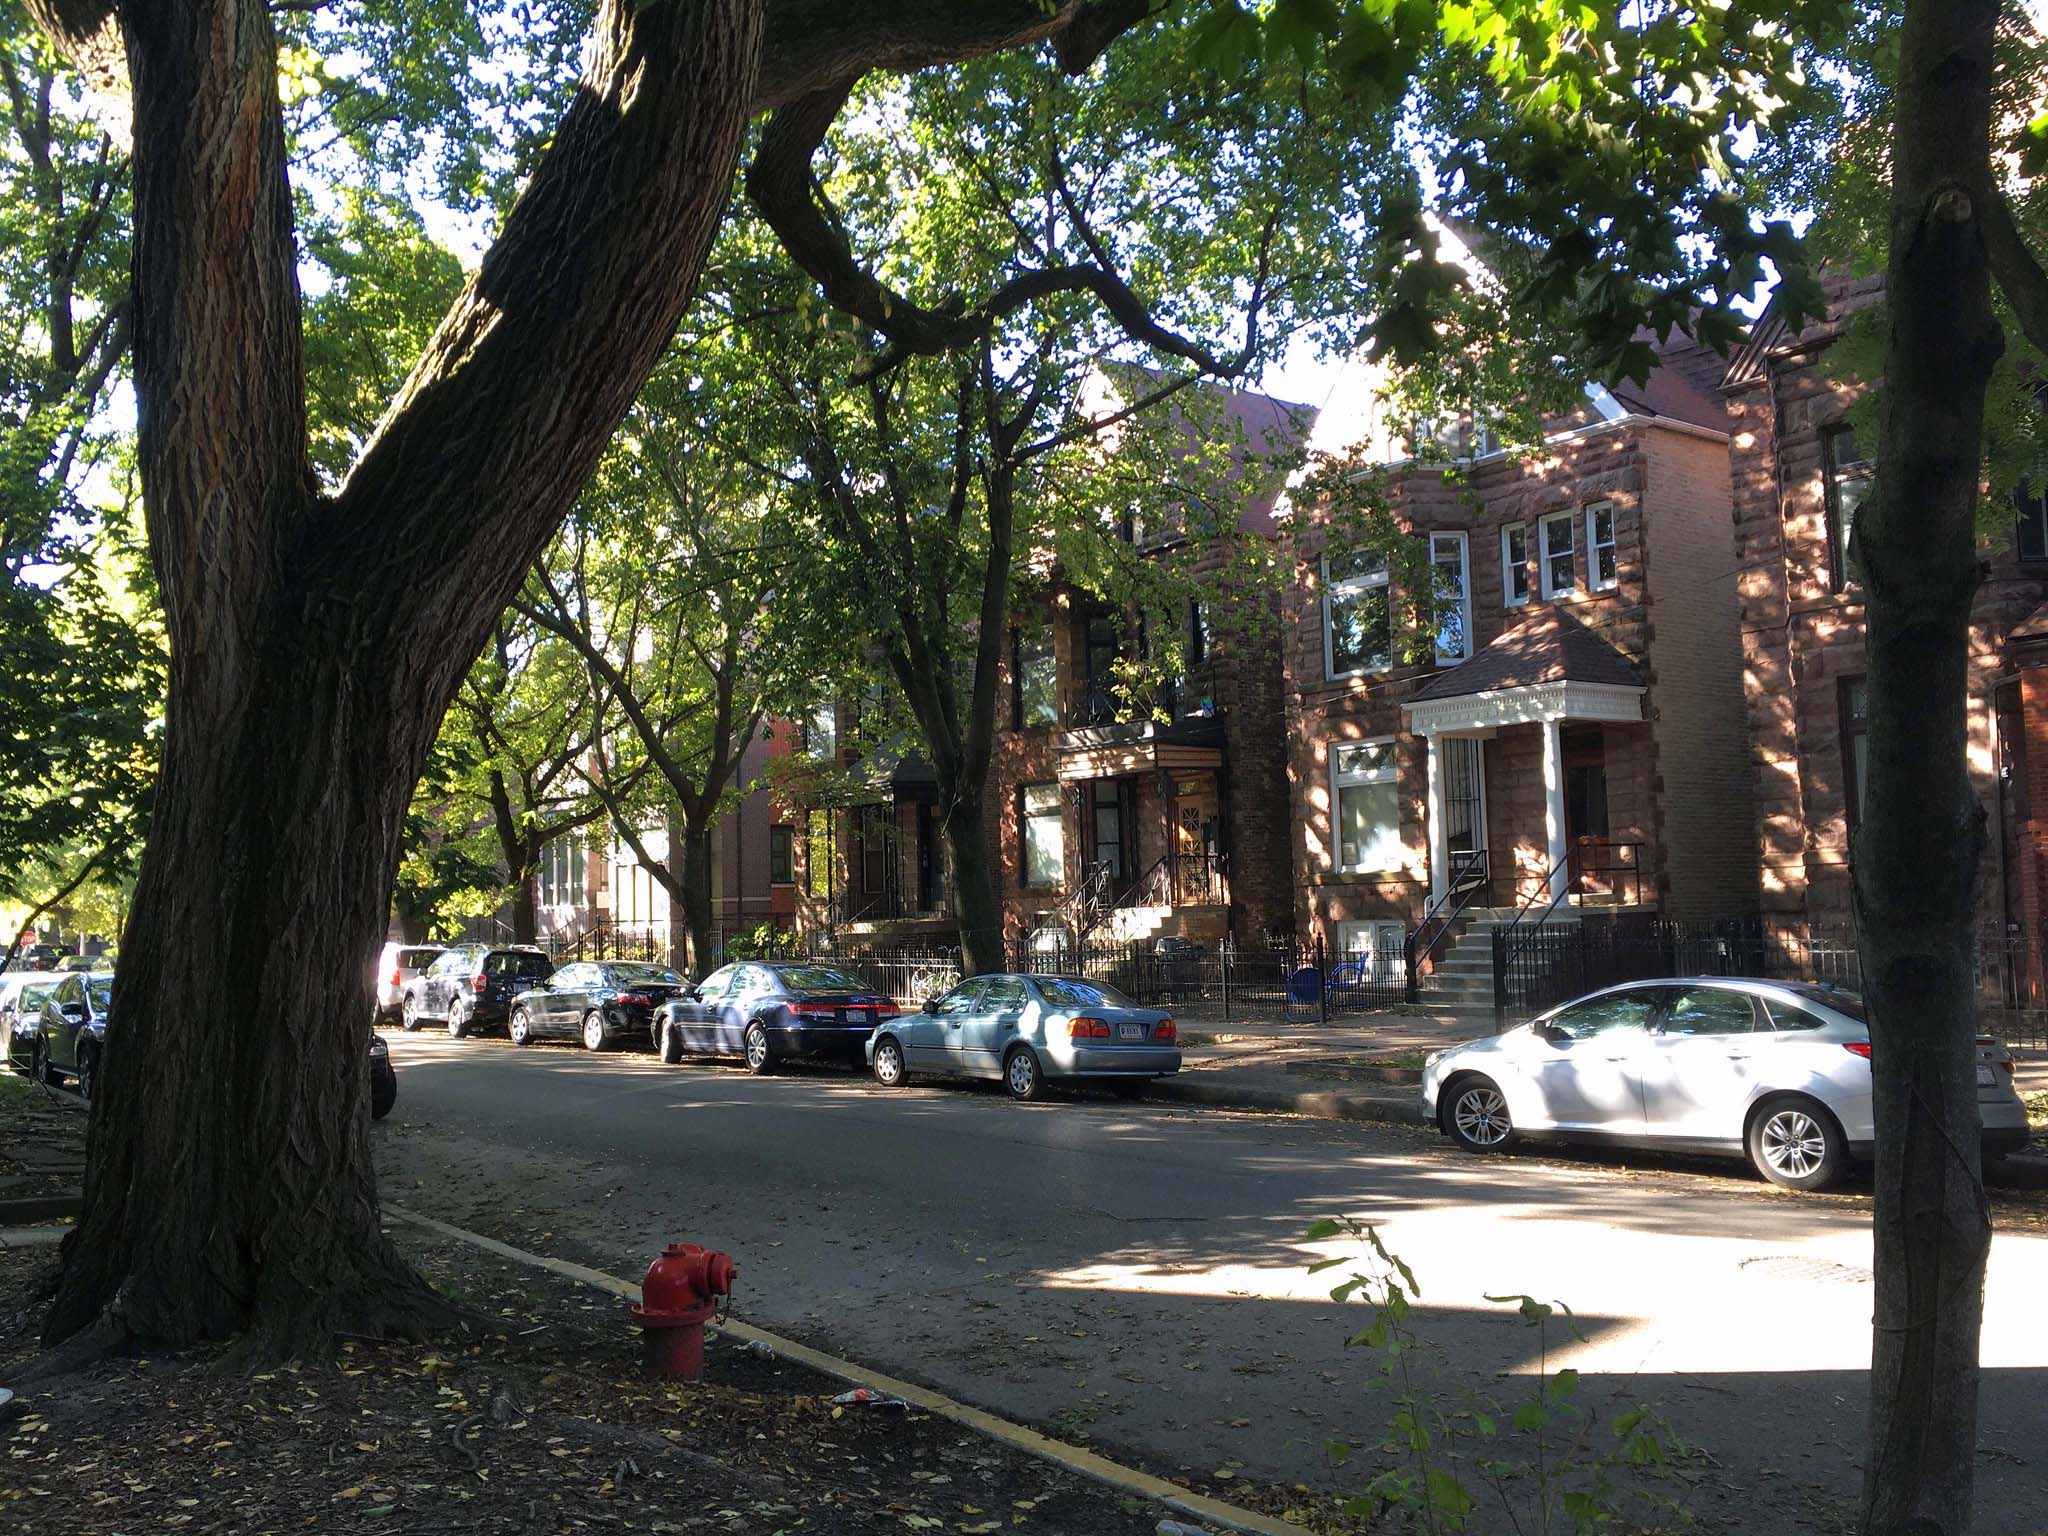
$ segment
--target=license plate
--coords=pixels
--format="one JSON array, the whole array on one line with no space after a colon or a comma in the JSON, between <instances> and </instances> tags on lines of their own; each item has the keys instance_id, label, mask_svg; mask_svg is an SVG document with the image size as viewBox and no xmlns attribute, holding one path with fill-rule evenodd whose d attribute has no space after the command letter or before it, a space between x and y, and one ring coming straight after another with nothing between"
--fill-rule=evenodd
<instances>
[{"instance_id":1,"label":"license plate","mask_svg":"<svg viewBox=\"0 0 2048 1536\"><path fill-rule=\"evenodd\" d=\"M1142 1040L1148 1037L1149 1031L1148 1026L1138 1023L1119 1023L1118 1028L1118 1038L1124 1040Z\"/></svg>"},{"instance_id":2,"label":"license plate","mask_svg":"<svg viewBox=\"0 0 2048 1536\"><path fill-rule=\"evenodd\" d=\"M1996 1076L1993 1068L1987 1065L1980 1064L1977 1068L1977 1082L1979 1086L1996 1086Z\"/></svg>"}]
</instances>

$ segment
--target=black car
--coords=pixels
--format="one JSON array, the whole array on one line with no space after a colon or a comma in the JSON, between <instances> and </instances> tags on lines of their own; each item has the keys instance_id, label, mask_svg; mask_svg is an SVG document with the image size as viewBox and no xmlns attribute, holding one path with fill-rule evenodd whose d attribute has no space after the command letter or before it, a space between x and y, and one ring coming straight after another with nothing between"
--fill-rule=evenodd
<instances>
[{"instance_id":1,"label":"black car","mask_svg":"<svg viewBox=\"0 0 2048 1536\"><path fill-rule=\"evenodd\" d=\"M555 968L546 953L536 947L466 944L449 949L420 976L402 1000L402 1020L406 1030L417 1030L426 1021L444 1021L449 1035L458 1039L475 1029L506 1021L512 998L546 981Z\"/></svg>"},{"instance_id":2,"label":"black car","mask_svg":"<svg viewBox=\"0 0 2048 1536\"><path fill-rule=\"evenodd\" d=\"M387 1043L380 1034L373 1033L369 1043L370 1099L372 1119L379 1120L385 1118L394 1106L397 1095L397 1082Z\"/></svg>"},{"instance_id":3,"label":"black car","mask_svg":"<svg viewBox=\"0 0 2048 1536\"><path fill-rule=\"evenodd\" d=\"M553 973L544 985L519 994L513 1001L507 1029L513 1043L523 1046L546 1036L577 1036L588 1050L604 1050L616 1037L649 1040L655 1010L688 989L684 978L668 967L644 963L587 961L568 964Z\"/></svg>"},{"instance_id":4,"label":"black car","mask_svg":"<svg viewBox=\"0 0 2048 1536\"><path fill-rule=\"evenodd\" d=\"M106 1024L114 978L108 973L73 972L62 975L46 992L38 1026L38 1034L32 1046L31 1076L53 1086L61 1086L67 1078L76 1078L80 1097L90 1103L100 1063L106 1046Z\"/></svg>"},{"instance_id":5,"label":"black car","mask_svg":"<svg viewBox=\"0 0 2048 1536\"><path fill-rule=\"evenodd\" d=\"M866 1041L878 1023L898 1016L896 1002L843 971L814 963L746 963L723 967L686 994L664 1005L654 1016L655 1043L663 1062L676 1062L687 1052L742 1055L750 1073L766 1073L783 1056L810 1055L857 1067L864 1063Z\"/></svg>"}]
</instances>

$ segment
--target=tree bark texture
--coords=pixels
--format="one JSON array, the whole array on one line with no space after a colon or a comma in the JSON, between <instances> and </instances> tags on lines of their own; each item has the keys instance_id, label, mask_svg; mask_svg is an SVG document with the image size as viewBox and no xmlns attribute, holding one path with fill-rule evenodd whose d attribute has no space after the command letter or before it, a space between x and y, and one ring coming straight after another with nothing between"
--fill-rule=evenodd
<instances>
[{"instance_id":1,"label":"tree bark texture","mask_svg":"<svg viewBox=\"0 0 2048 1536\"><path fill-rule=\"evenodd\" d=\"M1868 1536L1961 1536L1970 1529L1984 1276L1991 1234L1981 1175L1975 1052L1974 953L1985 814L1967 774L1968 631L1979 568L1975 529L1986 384L2004 343L1991 306L1982 221L1994 195L1989 179L1991 52L1996 0L1918 0L1908 7L1900 41L1882 435L1875 484L1853 531L1866 605L1869 676L1869 771L1852 866L1867 1000L1872 1014L1876 1121L1875 1310L1863 1527Z\"/></svg>"},{"instance_id":2,"label":"tree bark texture","mask_svg":"<svg viewBox=\"0 0 2048 1536\"><path fill-rule=\"evenodd\" d=\"M688 974L697 981L710 972L715 948L712 887L711 824L708 819L684 814L676 897L684 912L689 941Z\"/></svg>"},{"instance_id":3,"label":"tree bark texture","mask_svg":"<svg viewBox=\"0 0 2048 1536\"><path fill-rule=\"evenodd\" d=\"M450 1316L382 1237L367 1138L367 957L380 936L406 804L443 709L670 336L725 208L760 48L758 7L739 0L603 8L584 85L544 163L338 500L316 498L306 463L298 295L270 21L262 3L159 0L124 10L136 117L136 376L149 532L171 639L167 734L153 822L126 937L103 1095L90 1123L85 1217L64 1248L66 1275L45 1332L175 1342L244 1334L252 1358L317 1349L333 1331L414 1330ZM440 575L424 601L391 601L396 563Z\"/></svg>"}]
</instances>

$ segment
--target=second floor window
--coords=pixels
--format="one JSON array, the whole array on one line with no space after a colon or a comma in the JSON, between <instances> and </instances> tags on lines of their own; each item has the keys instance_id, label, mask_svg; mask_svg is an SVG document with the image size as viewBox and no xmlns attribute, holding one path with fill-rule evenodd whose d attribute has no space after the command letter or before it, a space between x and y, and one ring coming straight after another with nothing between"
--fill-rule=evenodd
<instances>
[{"instance_id":1,"label":"second floor window","mask_svg":"<svg viewBox=\"0 0 2048 1536\"><path fill-rule=\"evenodd\" d=\"M1528 564L1528 538L1526 524L1507 525L1501 531L1502 586L1504 606L1511 607L1525 605L1529 600L1531 591Z\"/></svg>"},{"instance_id":2,"label":"second floor window","mask_svg":"<svg viewBox=\"0 0 2048 1536\"><path fill-rule=\"evenodd\" d=\"M1841 425L1828 430L1822 438L1826 529L1828 542L1830 589L1838 592L1858 577L1851 563L1851 537L1857 513L1869 489L1875 465L1864 456L1849 425Z\"/></svg>"},{"instance_id":3,"label":"second floor window","mask_svg":"<svg viewBox=\"0 0 2048 1536\"><path fill-rule=\"evenodd\" d=\"M2015 556L2019 561L2031 563L2048 563L2048 500L2023 484L2016 493L2016 525L2014 547Z\"/></svg>"},{"instance_id":4,"label":"second floor window","mask_svg":"<svg viewBox=\"0 0 2048 1536\"><path fill-rule=\"evenodd\" d=\"M581 905L585 895L585 852L574 838L564 837L549 842L542 850L539 869L539 900L544 905Z\"/></svg>"},{"instance_id":5,"label":"second floor window","mask_svg":"<svg viewBox=\"0 0 2048 1536\"><path fill-rule=\"evenodd\" d=\"M793 885L793 846L794 830L792 826L779 824L770 827L769 848L769 878L772 885Z\"/></svg>"},{"instance_id":6,"label":"second floor window","mask_svg":"<svg viewBox=\"0 0 2048 1536\"><path fill-rule=\"evenodd\" d=\"M1567 512L1545 517L1540 523L1541 551L1540 571L1542 596L1547 600L1576 593L1578 589L1575 542L1575 518L1573 513Z\"/></svg>"},{"instance_id":7,"label":"second floor window","mask_svg":"<svg viewBox=\"0 0 2048 1536\"><path fill-rule=\"evenodd\" d=\"M1064 881L1064 827L1059 786L1055 783L1022 785L1019 790L1019 819L1023 884L1028 888L1046 890L1057 889Z\"/></svg>"},{"instance_id":8,"label":"second floor window","mask_svg":"<svg viewBox=\"0 0 2048 1536\"><path fill-rule=\"evenodd\" d=\"M1013 671L1014 692L1013 705L1014 724L1019 730L1054 725L1057 715L1055 656L1051 632L1042 626L1018 629L1014 634Z\"/></svg>"},{"instance_id":9,"label":"second floor window","mask_svg":"<svg viewBox=\"0 0 2048 1536\"><path fill-rule=\"evenodd\" d=\"M1587 507L1586 514L1588 567L1591 587L1596 591L1614 589L1618 584L1618 570L1613 505L1609 502L1599 502Z\"/></svg>"},{"instance_id":10,"label":"second floor window","mask_svg":"<svg viewBox=\"0 0 2048 1536\"><path fill-rule=\"evenodd\" d=\"M1465 661L1472 653L1470 589L1467 536L1461 531L1432 533L1431 537L1431 562L1436 577L1431 609L1435 620L1435 650L1438 661L1449 663Z\"/></svg>"},{"instance_id":11,"label":"second floor window","mask_svg":"<svg viewBox=\"0 0 2048 1536\"><path fill-rule=\"evenodd\" d=\"M1388 563L1383 555L1367 549L1342 556L1324 557L1324 629L1326 676L1332 679L1390 668L1392 661L1392 637Z\"/></svg>"},{"instance_id":12,"label":"second floor window","mask_svg":"<svg viewBox=\"0 0 2048 1536\"><path fill-rule=\"evenodd\" d=\"M828 762L837 760L837 702L815 705L805 718L805 748L808 756L815 761Z\"/></svg>"}]
</instances>

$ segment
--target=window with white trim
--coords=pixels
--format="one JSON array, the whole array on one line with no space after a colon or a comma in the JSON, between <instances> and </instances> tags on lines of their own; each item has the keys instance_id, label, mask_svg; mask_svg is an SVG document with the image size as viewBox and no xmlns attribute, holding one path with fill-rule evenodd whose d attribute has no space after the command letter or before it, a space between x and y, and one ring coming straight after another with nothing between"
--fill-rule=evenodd
<instances>
[{"instance_id":1,"label":"window with white trim","mask_svg":"<svg viewBox=\"0 0 2048 1536\"><path fill-rule=\"evenodd\" d=\"M1397 762L1393 738L1376 740L1336 742L1331 748L1332 801L1338 872L1375 873L1400 870L1406 862L1401 836Z\"/></svg>"},{"instance_id":2,"label":"window with white trim","mask_svg":"<svg viewBox=\"0 0 2048 1536\"><path fill-rule=\"evenodd\" d=\"M1455 663L1469 659L1472 652L1470 584L1467 534L1461 531L1441 531L1430 534L1431 563L1436 576L1432 598L1436 657L1440 662Z\"/></svg>"},{"instance_id":3,"label":"window with white trim","mask_svg":"<svg viewBox=\"0 0 2048 1536\"><path fill-rule=\"evenodd\" d=\"M1589 505L1585 510L1588 573L1592 590L1611 590L1618 586L1618 566L1614 526L1613 503L1604 501Z\"/></svg>"},{"instance_id":4,"label":"window with white trim","mask_svg":"<svg viewBox=\"0 0 2048 1536\"><path fill-rule=\"evenodd\" d=\"M1335 936L1338 963L1357 963L1356 981L1383 981L1405 976L1405 953L1406 927L1403 923L1377 920L1350 920L1336 923Z\"/></svg>"},{"instance_id":5,"label":"window with white trim","mask_svg":"<svg viewBox=\"0 0 2048 1536\"><path fill-rule=\"evenodd\" d=\"M1037 890L1054 890L1064 884L1064 824L1060 788L1057 782L1019 786L1020 851L1024 887Z\"/></svg>"},{"instance_id":6,"label":"window with white trim","mask_svg":"<svg viewBox=\"0 0 2048 1536\"><path fill-rule=\"evenodd\" d=\"M1541 552L1539 564L1542 597L1547 600L1576 593L1578 589L1575 540L1575 513L1565 512L1543 518L1539 525Z\"/></svg>"},{"instance_id":7,"label":"window with white trim","mask_svg":"<svg viewBox=\"0 0 2048 1536\"><path fill-rule=\"evenodd\" d=\"M1326 556L1323 561L1326 676L1332 679L1387 669L1392 665L1392 617L1387 560L1383 554L1363 549L1348 555Z\"/></svg>"},{"instance_id":8,"label":"window with white trim","mask_svg":"<svg viewBox=\"0 0 2048 1536\"><path fill-rule=\"evenodd\" d=\"M1502 588L1505 607L1523 606L1529 601L1530 593L1527 528L1525 524L1518 523L1502 527L1501 534Z\"/></svg>"},{"instance_id":9,"label":"window with white trim","mask_svg":"<svg viewBox=\"0 0 2048 1536\"><path fill-rule=\"evenodd\" d=\"M586 855L581 843L573 837L561 837L549 841L542 849L538 867L540 904L545 906L581 905L584 899Z\"/></svg>"}]
</instances>

